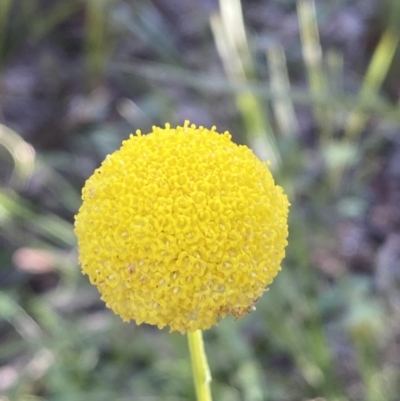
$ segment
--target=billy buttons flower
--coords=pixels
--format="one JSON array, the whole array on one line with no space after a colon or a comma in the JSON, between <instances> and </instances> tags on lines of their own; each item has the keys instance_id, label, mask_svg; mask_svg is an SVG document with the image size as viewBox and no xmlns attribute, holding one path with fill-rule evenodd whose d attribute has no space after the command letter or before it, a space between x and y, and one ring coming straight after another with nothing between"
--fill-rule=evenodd
<instances>
[{"instance_id":1,"label":"billy buttons flower","mask_svg":"<svg viewBox=\"0 0 400 401\"><path fill-rule=\"evenodd\" d=\"M120 149L108 157L87 181L83 189L83 203L75 220L75 231L78 237L79 257L83 271L98 288L106 305L126 321L133 319L139 324L143 322L181 332L208 328L227 315L241 317L248 313L279 271L287 243L287 219L289 202L281 187L276 186L267 165L259 160L247 147L234 144L228 132L222 134L187 123L172 129L168 124L163 128L154 127L150 134L143 136L139 131L123 143Z\"/></svg>"}]
</instances>

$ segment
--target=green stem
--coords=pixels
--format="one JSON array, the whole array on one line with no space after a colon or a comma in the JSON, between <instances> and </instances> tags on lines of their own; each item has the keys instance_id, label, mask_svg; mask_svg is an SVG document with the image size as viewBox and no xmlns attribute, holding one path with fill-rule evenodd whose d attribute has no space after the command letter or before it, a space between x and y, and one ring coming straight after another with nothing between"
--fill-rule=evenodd
<instances>
[{"instance_id":1,"label":"green stem","mask_svg":"<svg viewBox=\"0 0 400 401\"><path fill-rule=\"evenodd\" d=\"M204 347L201 329L196 331L188 334L189 347L191 356L192 364L192 368L193 374L196 390L197 397L197 401L212 401L211 393L210 388L211 376Z\"/></svg>"}]
</instances>

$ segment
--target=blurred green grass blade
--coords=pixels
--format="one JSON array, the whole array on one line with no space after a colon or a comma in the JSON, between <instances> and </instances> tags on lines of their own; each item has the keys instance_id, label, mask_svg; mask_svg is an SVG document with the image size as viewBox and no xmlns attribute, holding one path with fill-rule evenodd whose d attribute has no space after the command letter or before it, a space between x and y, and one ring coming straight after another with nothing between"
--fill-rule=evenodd
<instances>
[{"instance_id":1,"label":"blurred green grass blade","mask_svg":"<svg viewBox=\"0 0 400 401\"><path fill-rule=\"evenodd\" d=\"M214 13L211 17L210 23L213 33L215 43L226 72L229 79L242 79L250 74L254 74L254 68L250 51L248 46L241 5L240 0L219 0L219 13ZM235 25L235 29L230 28Z\"/></svg>"},{"instance_id":2,"label":"blurred green grass blade","mask_svg":"<svg viewBox=\"0 0 400 401\"><path fill-rule=\"evenodd\" d=\"M0 217L3 222L7 219L17 218L22 219L24 226L32 229L49 240L55 240L63 245L74 246L76 241L72 226L73 225L53 214L43 215L34 213L28 202L24 200L14 192L10 190L7 191L2 189L0 191ZM2 235L7 235L6 232Z\"/></svg>"},{"instance_id":3,"label":"blurred green grass blade","mask_svg":"<svg viewBox=\"0 0 400 401\"><path fill-rule=\"evenodd\" d=\"M270 290L274 303L267 310L268 316L267 320L268 328L279 342L282 348L289 350L303 378L315 390L325 389L327 395L334 396L341 395L340 386L334 371L331 352L317 309L309 300L305 294L308 290L292 273L281 272L279 277ZM316 283L316 279L309 270L310 281L306 283L312 288ZM304 321L307 321L307 329L304 328ZM282 316L287 316L283 320ZM287 292L288 287L291 291ZM287 314L290 309L291 313Z\"/></svg>"},{"instance_id":4,"label":"blurred green grass blade","mask_svg":"<svg viewBox=\"0 0 400 401\"><path fill-rule=\"evenodd\" d=\"M182 56L179 50L176 46L173 40L173 36L169 29L168 25L164 23L163 17L159 13L156 7L153 6L151 2L132 2L129 4L120 4L115 15L115 23L121 25L135 36L148 45L166 64L179 66L183 64Z\"/></svg>"},{"instance_id":5,"label":"blurred green grass blade","mask_svg":"<svg viewBox=\"0 0 400 401\"><path fill-rule=\"evenodd\" d=\"M106 18L105 7L108 1L106 0L86 0L86 10L85 27L86 31L85 40L85 47L87 72L89 80L92 84L98 80L104 67L104 44L105 34L104 34Z\"/></svg>"},{"instance_id":6,"label":"blurred green grass blade","mask_svg":"<svg viewBox=\"0 0 400 401\"><path fill-rule=\"evenodd\" d=\"M262 388L260 385L261 373L262 369L254 360L250 360L248 361L242 361L241 365L237 372L236 376L243 390L243 400L248 401L261 401L265 400Z\"/></svg>"},{"instance_id":7,"label":"blurred green grass blade","mask_svg":"<svg viewBox=\"0 0 400 401\"><path fill-rule=\"evenodd\" d=\"M298 124L294 110L293 103L290 97L290 85L285 54L281 45L275 45L268 48L267 55L270 74L271 88L273 92L277 94L276 98L272 100L275 116L280 132L286 137L297 136L299 132Z\"/></svg>"},{"instance_id":8,"label":"blurred green grass blade","mask_svg":"<svg viewBox=\"0 0 400 401\"><path fill-rule=\"evenodd\" d=\"M373 103L377 97L393 59L397 47L399 42L400 35L400 31L389 27L383 34L375 50L368 67L363 81L358 103L349 116L346 124L344 136L346 140L357 140L364 128L369 117L368 113L361 111L365 103Z\"/></svg>"},{"instance_id":9,"label":"blurred green grass blade","mask_svg":"<svg viewBox=\"0 0 400 401\"><path fill-rule=\"evenodd\" d=\"M246 36L242 10L240 0L220 0L220 12L212 14L210 21L215 43L226 73L231 83L246 83L248 79L255 76L255 67L250 48L249 48ZM281 158L269 119L268 107L262 104L259 98L252 92L248 90L236 95L236 104L239 112L243 120L246 130L247 141L257 155L262 160L270 160L272 169L279 168L281 164Z\"/></svg>"},{"instance_id":10,"label":"blurred green grass blade","mask_svg":"<svg viewBox=\"0 0 400 401\"><path fill-rule=\"evenodd\" d=\"M139 59L135 59L128 63L120 61L111 63L111 67L116 71L135 75L159 84L169 84L174 83L198 90L199 93L216 94L227 94L235 96L238 94L250 92L259 98L267 100L282 99L284 98L262 83L254 79L243 81L238 81L232 82L221 76L209 74L168 65L162 63L148 62ZM307 106L312 105L316 102L320 105L331 109L334 111L346 111L353 107L357 101L356 97L350 94L343 95L343 97L334 96L330 93L326 93L313 97L309 92L301 89L291 88L290 97L294 103ZM395 122L400 123L400 115L397 107L379 98L374 105L369 104L365 105L365 111L375 116L380 116Z\"/></svg>"},{"instance_id":11,"label":"blurred green grass blade","mask_svg":"<svg viewBox=\"0 0 400 401\"><path fill-rule=\"evenodd\" d=\"M67 20L81 8L82 4L81 0L70 0L67 2L63 2L55 3L50 10L45 13L36 12L35 15L32 26L32 32L35 38L35 39L39 40L46 35L59 24Z\"/></svg>"},{"instance_id":12,"label":"blurred green grass blade","mask_svg":"<svg viewBox=\"0 0 400 401\"><path fill-rule=\"evenodd\" d=\"M250 401L261 401L266 399L265 388L262 384L262 369L257 361L251 348L240 334L237 326L232 319L226 319L218 328L217 332L220 338L221 343L228 348L236 366L237 366L236 379L243 392L243 400Z\"/></svg>"},{"instance_id":13,"label":"blurred green grass blade","mask_svg":"<svg viewBox=\"0 0 400 401\"><path fill-rule=\"evenodd\" d=\"M296 269L289 270L285 268L280 273L266 295L271 301L265 302L266 326L276 340L284 350L288 350L302 376L309 386L319 393L323 392L327 399L332 400L346 399L339 380L336 374L331 347L324 326L320 310L317 305L318 297L315 293L319 283L318 278L310 263L310 252L309 235L313 230L310 225L309 219L297 214L291 216L290 230L292 241L289 247L290 257L295 261ZM286 263L291 263L289 258Z\"/></svg>"},{"instance_id":14,"label":"blurred green grass blade","mask_svg":"<svg viewBox=\"0 0 400 401\"><path fill-rule=\"evenodd\" d=\"M277 169L281 164L281 159L272 130L272 128L267 120L265 108L261 107L259 100L250 92L236 95L236 104L244 122L247 140L250 146L259 158L264 161L271 161L271 169Z\"/></svg>"},{"instance_id":15,"label":"blurred green grass blade","mask_svg":"<svg viewBox=\"0 0 400 401\"><path fill-rule=\"evenodd\" d=\"M6 293L0 292L0 316L5 320L9 322L21 336L24 339L29 342L36 342L44 334L33 318L19 305L8 295Z\"/></svg>"},{"instance_id":16,"label":"blurred green grass blade","mask_svg":"<svg viewBox=\"0 0 400 401\"><path fill-rule=\"evenodd\" d=\"M86 11L85 28L86 32L85 37L85 50L86 64L89 84L93 88L99 81L104 73L109 53L109 42L107 39L107 32L108 12L107 7L115 0L86 0Z\"/></svg>"},{"instance_id":17,"label":"blurred green grass blade","mask_svg":"<svg viewBox=\"0 0 400 401\"><path fill-rule=\"evenodd\" d=\"M64 170L53 161L55 157L62 158L58 155L52 156L46 155L46 157L36 157L36 166L34 174L38 184L44 186L53 195L55 200L67 210L72 213L76 213L82 202L80 191L69 182L65 177L65 169Z\"/></svg>"},{"instance_id":18,"label":"blurred green grass blade","mask_svg":"<svg viewBox=\"0 0 400 401\"><path fill-rule=\"evenodd\" d=\"M315 388L321 383L322 373L319 368L308 354L306 342L306 332L300 326L297 321L293 316L294 311L290 316L287 316L287 310L283 305L284 301L277 295L274 298L274 305L268 308L265 320L269 331L272 335L276 343L284 350L289 353L297 367L300 375L310 387ZM275 290L274 294L278 294ZM282 316L286 316L283 320Z\"/></svg>"},{"instance_id":19,"label":"blurred green grass blade","mask_svg":"<svg viewBox=\"0 0 400 401\"><path fill-rule=\"evenodd\" d=\"M4 125L0 124L0 146L3 146L11 155L14 161L14 169L9 181L9 185L18 188L22 188L30 178L33 172L35 163L35 152L32 146L23 140L23 138L14 131Z\"/></svg>"},{"instance_id":20,"label":"blurred green grass blade","mask_svg":"<svg viewBox=\"0 0 400 401\"><path fill-rule=\"evenodd\" d=\"M372 110L379 97L379 92L392 62L396 49L399 43L400 35L400 30L395 30L390 27L383 33L380 41L377 46L372 57L365 76L362 85L356 104L348 118L344 133L344 139L345 143L353 143L357 142L368 121L371 116L365 108L367 104ZM357 160L356 159L345 159L343 163L337 168L333 177L333 185L335 189L339 188L343 175L347 168Z\"/></svg>"},{"instance_id":21,"label":"blurred green grass blade","mask_svg":"<svg viewBox=\"0 0 400 401\"><path fill-rule=\"evenodd\" d=\"M9 16L11 9L11 7L13 0L4 0L0 1L0 59L4 57L5 53L5 48L7 36L7 32L8 22L10 20Z\"/></svg>"},{"instance_id":22,"label":"blurred green grass blade","mask_svg":"<svg viewBox=\"0 0 400 401\"><path fill-rule=\"evenodd\" d=\"M353 343L355 351L355 357L364 388L364 399L367 401L383 401L391 398L389 396L390 389L380 373L383 367L380 359L380 355L382 350L382 344L379 340L386 334L385 322L386 318L383 304L376 298L370 298L371 292L368 281L366 281L357 286L353 285L353 290L351 294L351 300L345 322L346 330Z\"/></svg>"},{"instance_id":23,"label":"blurred green grass blade","mask_svg":"<svg viewBox=\"0 0 400 401\"><path fill-rule=\"evenodd\" d=\"M346 95L344 89L344 60L343 53L335 49L328 49L326 54L327 76L328 84L327 82L329 94L334 98L343 99ZM332 122L335 133L336 132L342 129L346 117L347 109L344 108L340 109L332 109L332 113L333 117Z\"/></svg>"},{"instance_id":24,"label":"blurred green grass blade","mask_svg":"<svg viewBox=\"0 0 400 401\"><path fill-rule=\"evenodd\" d=\"M327 83L324 71L322 51L320 41L314 0L300 0L298 3L298 17L299 21L303 56L307 72L311 93L314 99L313 110L316 121L322 135L321 140L327 140L332 134L332 117L329 109L320 105L316 98L323 96L327 93Z\"/></svg>"},{"instance_id":25,"label":"blurred green grass blade","mask_svg":"<svg viewBox=\"0 0 400 401\"><path fill-rule=\"evenodd\" d=\"M387 385L379 374L379 366L377 366L377 362L379 355L376 342L366 341L363 338L354 339L356 353L356 357L359 370L364 385L365 401L385 401L388 399L387 394Z\"/></svg>"},{"instance_id":26,"label":"blurred green grass blade","mask_svg":"<svg viewBox=\"0 0 400 401\"><path fill-rule=\"evenodd\" d=\"M329 74L329 91L332 92L332 91L340 96L344 94L344 60L343 53L335 49L328 49L326 56L326 62Z\"/></svg>"}]
</instances>

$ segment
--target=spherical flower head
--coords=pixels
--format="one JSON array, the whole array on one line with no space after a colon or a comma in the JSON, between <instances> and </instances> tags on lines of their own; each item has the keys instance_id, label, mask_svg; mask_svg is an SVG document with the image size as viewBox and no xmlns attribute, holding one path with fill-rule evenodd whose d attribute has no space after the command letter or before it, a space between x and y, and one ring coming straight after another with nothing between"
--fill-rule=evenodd
<instances>
[{"instance_id":1,"label":"spherical flower head","mask_svg":"<svg viewBox=\"0 0 400 401\"><path fill-rule=\"evenodd\" d=\"M184 126L159 128L155 126L150 134L142 136L140 132L124 141L120 149L108 157L87 181L83 189L83 203L75 219L75 231L78 238L80 264L83 271L98 288L106 305L126 321L133 320L163 327L169 324L171 331L183 332L209 328L227 315L241 317L248 313L279 271L287 243L287 230L288 200L281 187L276 185L267 165L259 160L247 147L234 144L228 132L221 134L186 122Z\"/></svg>"}]
</instances>

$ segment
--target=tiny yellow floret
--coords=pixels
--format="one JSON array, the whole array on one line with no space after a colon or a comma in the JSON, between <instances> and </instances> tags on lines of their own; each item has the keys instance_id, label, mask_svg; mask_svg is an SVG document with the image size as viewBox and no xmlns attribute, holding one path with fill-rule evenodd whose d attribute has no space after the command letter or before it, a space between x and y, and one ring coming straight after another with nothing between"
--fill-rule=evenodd
<instances>
[{"instance_id":1,"label":"tiny yellow floret","mask_svg":"<svg viewBox=\"0 0 400 401\"><path fill-rule=\"evenodd\" d=\"M288 200L281 187L275 184L267 164L262 162L245 146L239 146L232 142L228 131L220 135L213 126L211 130L184 122L184 126L159 128L155 126L149 135L138 134L124 141L121 148L107 158L87 181L82 192L83 203L75 219L75 232L78 238L79 258L83 271L98 288L106 305L126 321L133 319L139 324L143 322L161 327L167 326L182 333L199 329L207 329L229 314L239 318L248 313L279 271L287 243Z\"/></svg>"}]
</instances>

